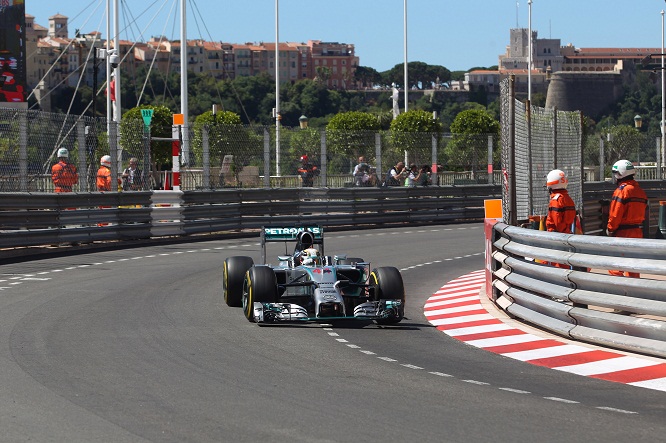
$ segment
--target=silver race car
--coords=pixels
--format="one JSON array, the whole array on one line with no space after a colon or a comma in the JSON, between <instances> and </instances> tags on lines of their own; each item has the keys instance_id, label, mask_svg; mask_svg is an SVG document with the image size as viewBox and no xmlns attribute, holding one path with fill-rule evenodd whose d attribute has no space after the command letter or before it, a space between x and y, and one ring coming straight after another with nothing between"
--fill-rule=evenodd
<instances>
[{"instance_id":1,"label":"silver race car","mask_svg":"<svg viewBox=\"0 0 666 443\"><path fill-rule=\"evenodd\" d=\"M261 231L262 264L256 265L250 256L233 256L224 260L223 277L223 293L226 304L233 307L242 307L244 314L249 321L258 323L279 322L300 322L309 321L320 322L347 319L373 320L379 324L395 324L401 321L404 315L405 294L402 276L396 267L379 267L370 271L370 264L359 258L349 258L345 255L326 256L324 252L324 241L323 228L319 226L266 226ZM292 255L279 255L277 266L266 265L266 245L272 242L296 242Z\"/></svg>"}]
</instances>

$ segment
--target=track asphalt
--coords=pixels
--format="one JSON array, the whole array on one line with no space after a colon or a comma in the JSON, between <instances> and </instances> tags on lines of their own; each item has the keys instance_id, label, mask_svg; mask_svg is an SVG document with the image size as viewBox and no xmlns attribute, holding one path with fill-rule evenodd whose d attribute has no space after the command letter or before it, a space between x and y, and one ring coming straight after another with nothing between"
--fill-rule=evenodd
<instances>
[{"instance_id":1,"label":"track asphalt","mask_svg":"<svg viewBox=\"0 0 666 443\"><path fill-rule=\"evenodd\" d=\"M488 300L485 294L485 272L481 270L457 278L444 285L428 299L424 307L424 315L436 328L450 336L473 346L525 362L575 374L657 390L666 391L666 359L644 356L573 341L530 327L511 319Z\"/></svg>"}]
</instances>

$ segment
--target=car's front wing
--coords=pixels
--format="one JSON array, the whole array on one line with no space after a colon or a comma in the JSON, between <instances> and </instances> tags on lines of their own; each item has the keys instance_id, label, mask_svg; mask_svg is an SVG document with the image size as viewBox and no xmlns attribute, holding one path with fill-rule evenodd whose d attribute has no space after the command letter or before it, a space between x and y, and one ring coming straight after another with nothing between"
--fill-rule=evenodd
<instances>
[{"instance_id":1,"label":"car's front wing","mask_svg":"<svg viewBox=\"0 0 666 443\"><path fill-rule=\"evenodd\" d=\"M403 308L403 301L398 299L393 300L384 300L367 302L357 305L354 309L353 315L341 316L311 316L305 308L299 305L292 303L272 303L254 302L253 308L254 320L258 323L291 322L301 322L305 321L318 322L347 319L378 320L388 320L401 318L401 312Z\"/></svg>"}]
</instances>

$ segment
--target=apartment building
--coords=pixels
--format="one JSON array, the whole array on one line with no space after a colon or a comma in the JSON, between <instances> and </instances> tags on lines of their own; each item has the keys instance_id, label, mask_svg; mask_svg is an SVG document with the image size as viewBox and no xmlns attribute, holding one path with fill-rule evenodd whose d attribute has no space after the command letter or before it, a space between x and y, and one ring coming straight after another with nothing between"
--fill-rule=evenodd
<instances>
[{"instance_id":1,"label":"apartment building","mask_svg":"<svg viewBox=\"0 0 666 443\"><path fill-rule=\"evenodd\" d=\"M253 43L237 44L188 39L186 51L187 70L196 73L208 73L217 78L231 79L265 73L274 79L277 67L281 83L293 83L302 79L317 79L331 88L345 89L352 85L354 72L359 63L352 44L311 40L306 43L287 42L279 44L277 61L275 43ZM26 14L27 78L28 87L34 90L41 89L39 96L45 96L47 91L60 85L77 86L82 70L84 74L83 83L92 87L94 78L94 49L106 47L106 42L97 30L85 35L79 32L72 39L68 35L68 17L57 13L49 18L49 26L46 28L34 22L34 16ZM162 72L181 72L181 44L179 40L171 41L164 37L152 37L148 42L120 41L118 50L124 72L134 72L141 67L156 69ZM106 78L106 63L98 62L98 80ZM113 40L109 47L114 48Z\"/></svg>"}]
</instances>

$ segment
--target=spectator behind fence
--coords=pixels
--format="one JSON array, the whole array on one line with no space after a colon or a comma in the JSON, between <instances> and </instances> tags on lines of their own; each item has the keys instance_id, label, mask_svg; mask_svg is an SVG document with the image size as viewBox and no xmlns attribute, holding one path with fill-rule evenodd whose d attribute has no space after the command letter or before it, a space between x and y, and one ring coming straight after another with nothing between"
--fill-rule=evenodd
<instances>
[{"instance_id":1,"label":"spectator behind fence","mask_svg":"<svg viewBox=\"0 0 666 443\"><path fill-rule=\"evenodd\" d=\"M353 173L355 186L370 186L370 178L371 180L370 169L371 169L369 164L367 164L364 156L359 156L359 163L355 167Z\"/></svg>"},{"instance_id":2,"label":"spectator behind fence","mask_svg":"<svg viewBox=\"0 0 666 443\"><path fill-rule=\"evenodd\" d=\"M58 159L58 163L52 166L51 176L55 189L56 193L72 192L73 186L78 183L78 174L75 166L69 163L69 151L65 148L59 148L57 152Z\"/></svg>"},{"instance_id":3,"label":"spectator behind fence","mask_svg":"<svg viewBox=\"0 0 666 443\"><path fill-rule=\"evenodd\" d=\"M122 174L122 187L124 191L134 191L143 189L143 182L142 171L138 167L138 159L133 157L129 161L129 167L125 169Z\"/></svg>"},{"instance_id":4,"label":"spectator behind fence","mask_svg":"<svg viewBox=\"0 0 666 443\"><path fill-rule=\"evenodd\" d=\"M405 162L400 161L387 172L383 185L386 186L400 186L402 182L408 174L409 170L405 166Z\"/></svg>"},{"instance_id":5,"label":"spectator behind fence","mask_svg":"<svg viewBox=\"0 0 666 443\"><path fill-rule=\"evenodd\" d=\"M417 182L417 186L428 186L432 184L431 176L432 172L432 170L431 166L426 164L422 166L420 171L421 175L420 179Z\"/></svg>"},{"instance_id":6,"label":"spectator behind fence","mask_svg":"<svg viewBox=\"0 0 666 443\"><path fill-rule=\"evenodd\" d=\"M419 170L416 164L410 164L409 170L408 170L405 182L405 186L410 187L414 187L418 185L424 174L423 169Z\"/></svg>"},{"instance_id":7,"label":"spectator behind fence","mask_svg":"<svg viewBox=\"0 0 666 443\"><path fill-rule=\"evenodd\" d=\"M301 165L298 169L298 173L301 179L302 187L312 187L314 182L314 177L319 175L320 172L318 168L311 163L307 155L302 155L300 159Z\"/></svg>"}]
</instances>

